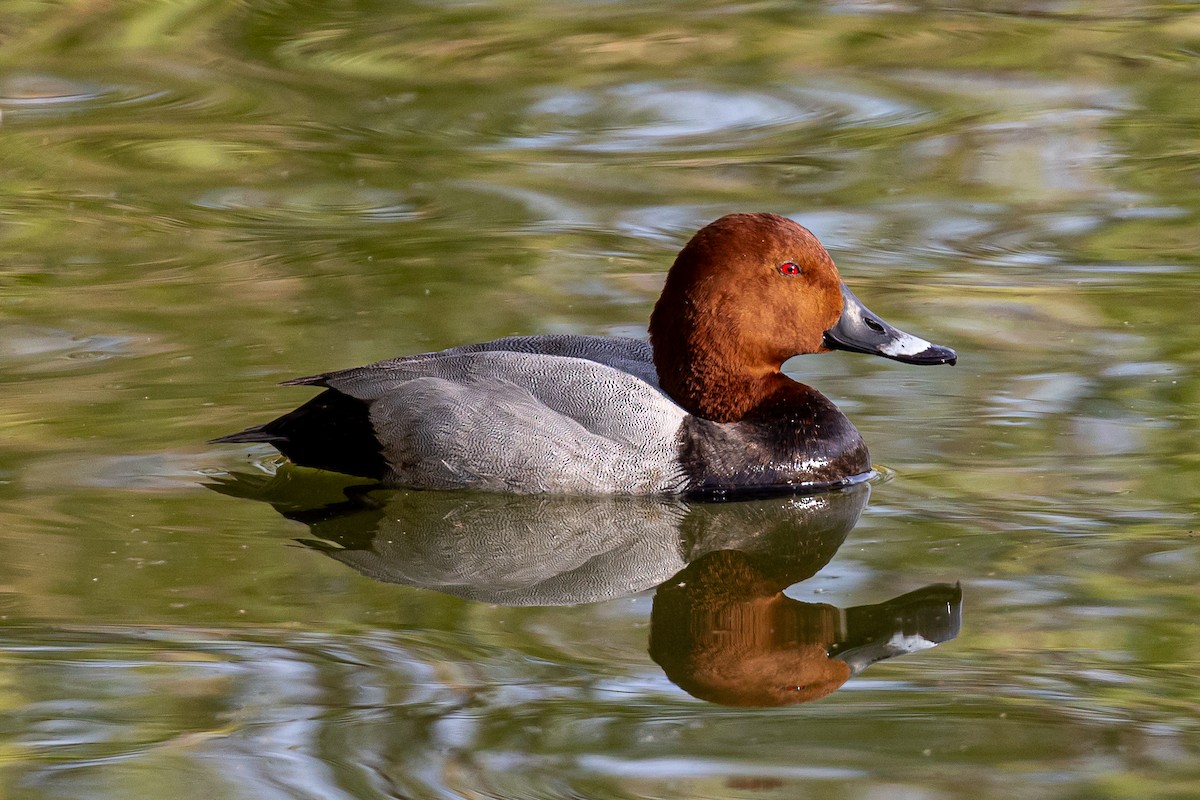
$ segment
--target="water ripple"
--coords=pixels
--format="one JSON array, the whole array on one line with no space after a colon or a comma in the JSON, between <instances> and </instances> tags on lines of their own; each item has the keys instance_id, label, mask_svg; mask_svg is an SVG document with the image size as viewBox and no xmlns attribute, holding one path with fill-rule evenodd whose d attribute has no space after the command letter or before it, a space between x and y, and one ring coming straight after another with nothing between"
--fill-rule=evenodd
<instances>
[{"instance_id":1,"label":"water ripple","mask_svg":"<svg viewBox=\"0 0 1200 800\"><path fill-rule=\"evenodd\" d=\"M7 117L57 116L80 111L102 104L128 100L130 95L113 86L106 87L72 80L57 76L37 74L16 74L0 79L0 109L5 109Z\"/></svg>"},{"instance_id":2,"label":"water ripple","mask_svg":"<svg viewBox=\"0 0 1200 800\"><path fill-rule=\"evenodd\" d=\"M309 185L287 189L260 189L237 187L223 187L204 193L193 202L200 208L216 211L233 212L244 218L266 221L293 221L319 219L327 223L342 220L350 222L389 222L413 218L420 212L399 193L391 190L367 187L351 187L337 184Z\"/></svg>"},{"instance_id":3,"label":"water ripple","mask_svg":"<svg viewBox=\"0 0 1200 800\"><path fill-rule=\"evenodd\" d=\"M569 90L551 92L526 109L523 130L501 142L504 147L620 153L654 149L667 146L693 151L724 149L795 127L831 125L843 126L911 124L931 114L927 110L849 85L762 90L701 88L685 84L648 82L628 84L595 91Z\"/></svg>"},{"instance_id":4,"label":"water ripple","mask_svg":"<svg viewBox=\"0 0 1200 800\"><path fill-rule=\"evenodd\" d=\"M107 111L119 112L125 119L132 112L152 114L155 122L161 122L162 115L210 117L219 111L226 119L230 116L244 116L258 109L262 102L249 92L242 91L226 81L210 80L206 81L174 80L169 74L161 84L146 84L144 72L127 82L109 73L112 82L102 83L46 73L14 73L0 79L0 106L6 122L39 120L87 113L93 115Z\"/></svg>"}]
</instances>

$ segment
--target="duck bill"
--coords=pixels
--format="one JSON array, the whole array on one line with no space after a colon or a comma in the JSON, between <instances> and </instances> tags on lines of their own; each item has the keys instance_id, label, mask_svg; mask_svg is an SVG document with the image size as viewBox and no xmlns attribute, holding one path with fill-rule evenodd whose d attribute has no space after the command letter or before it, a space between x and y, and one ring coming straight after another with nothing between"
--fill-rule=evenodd
<instances>
[{"instance_id":1,"label":"duck bill","mask_svg":"<svg viewBox=\"0 0 1200 800\"><path fill-rule=\"evenodd\" d=\"M824 343L827 348L876 355L906 363L920 365L955 364L957 359L956 351L940 346L899 330L885 322L867 308L843 282L841 289L843 300L843 310L837 323L824 334Z\"/></svg>"}]
</instances>

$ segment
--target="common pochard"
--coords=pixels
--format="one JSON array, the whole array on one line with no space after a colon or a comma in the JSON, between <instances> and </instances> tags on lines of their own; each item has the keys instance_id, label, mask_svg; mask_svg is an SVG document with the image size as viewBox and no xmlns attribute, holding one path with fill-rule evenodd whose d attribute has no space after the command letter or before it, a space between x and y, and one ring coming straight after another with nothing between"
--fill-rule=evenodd
<instances>
[{"instance_id":1,"label":"common pochard","mask_svg":"<svg viewBox=\"0 0 1200 800\"><path fill-rule=\"evenodd\" d=\"M955 352L893 328L867 309L842 281L831 257L811 232L790 219L769 213L726 215L698 231L677 256L650 319L649 340L571 334L511 337L291 380L283 385L324 386L325 391L287 415L213 441L269 443L297 464L374 479L391 486L430 489L468 489L521 493L612 493L722 495L815 489L857 483L872 474L867 447L851 422L821 393L784 375L780 368L789 357L837 349L872 354L912 364L955 364Z\"/></svg>"}]
</instances>

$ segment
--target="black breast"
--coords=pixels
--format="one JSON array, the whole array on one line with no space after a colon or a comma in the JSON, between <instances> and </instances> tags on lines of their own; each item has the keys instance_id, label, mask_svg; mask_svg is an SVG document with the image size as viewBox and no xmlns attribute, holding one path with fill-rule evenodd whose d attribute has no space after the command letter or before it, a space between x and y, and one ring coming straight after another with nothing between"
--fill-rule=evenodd
<instances>
[{"instance_id":1,"label":"black breast","mask_svg":"<svg viewBox=\"0 0 1200 800\"><path fill-rule=\"evenodd\" d=\"M786 392L769 400L741 421L730 423L719 423L693 416L687 418L680 431L680 460L689 477L690 493L710 496L826 488L847 484L871 470L868 450L858 431L834 404L814 389L797 383Z\"/></svg>"}]
</instances>

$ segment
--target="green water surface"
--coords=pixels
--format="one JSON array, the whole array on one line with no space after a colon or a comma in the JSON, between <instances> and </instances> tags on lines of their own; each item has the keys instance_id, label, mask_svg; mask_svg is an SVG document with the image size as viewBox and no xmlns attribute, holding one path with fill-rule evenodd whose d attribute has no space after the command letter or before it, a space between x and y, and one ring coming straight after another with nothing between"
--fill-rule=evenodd
<instances>
[{"instance_id":1,"label":"green water surface","mask_svg":"<svg viewBox=\"0 0 1200 800\"><path fill-rule=\"evenodd\" d=\"M0 6L0 798L918 798L1198 798L1200 783L1200 8L1126 0L970 2L292 2L288 0L5 0ZM312 393L273 385L289 377L511 334L562 332L640 335L674 253L700 225L731 211L782 212L817 232L857 295L892 324L959 351L957 367L916 367L845 353L794 359L787 370L832 397L862 430L880 474L856 528L816 544L804 499L717 510L662 502L513 500L472 496L359 503L354 521L303 517L301 501L346 500L335 480L282 467L270 449L203 442L290 409ZM689 563L694 589L750 574L733 618L707 611L706 641L762 642L784 617L812 634L823 665L826 621L926 586L961 583L961 631L940 645L872 665L820 700L776 707L725 705L678 677L688 588L654 589Z\"/></svg>"}]
</instances>

